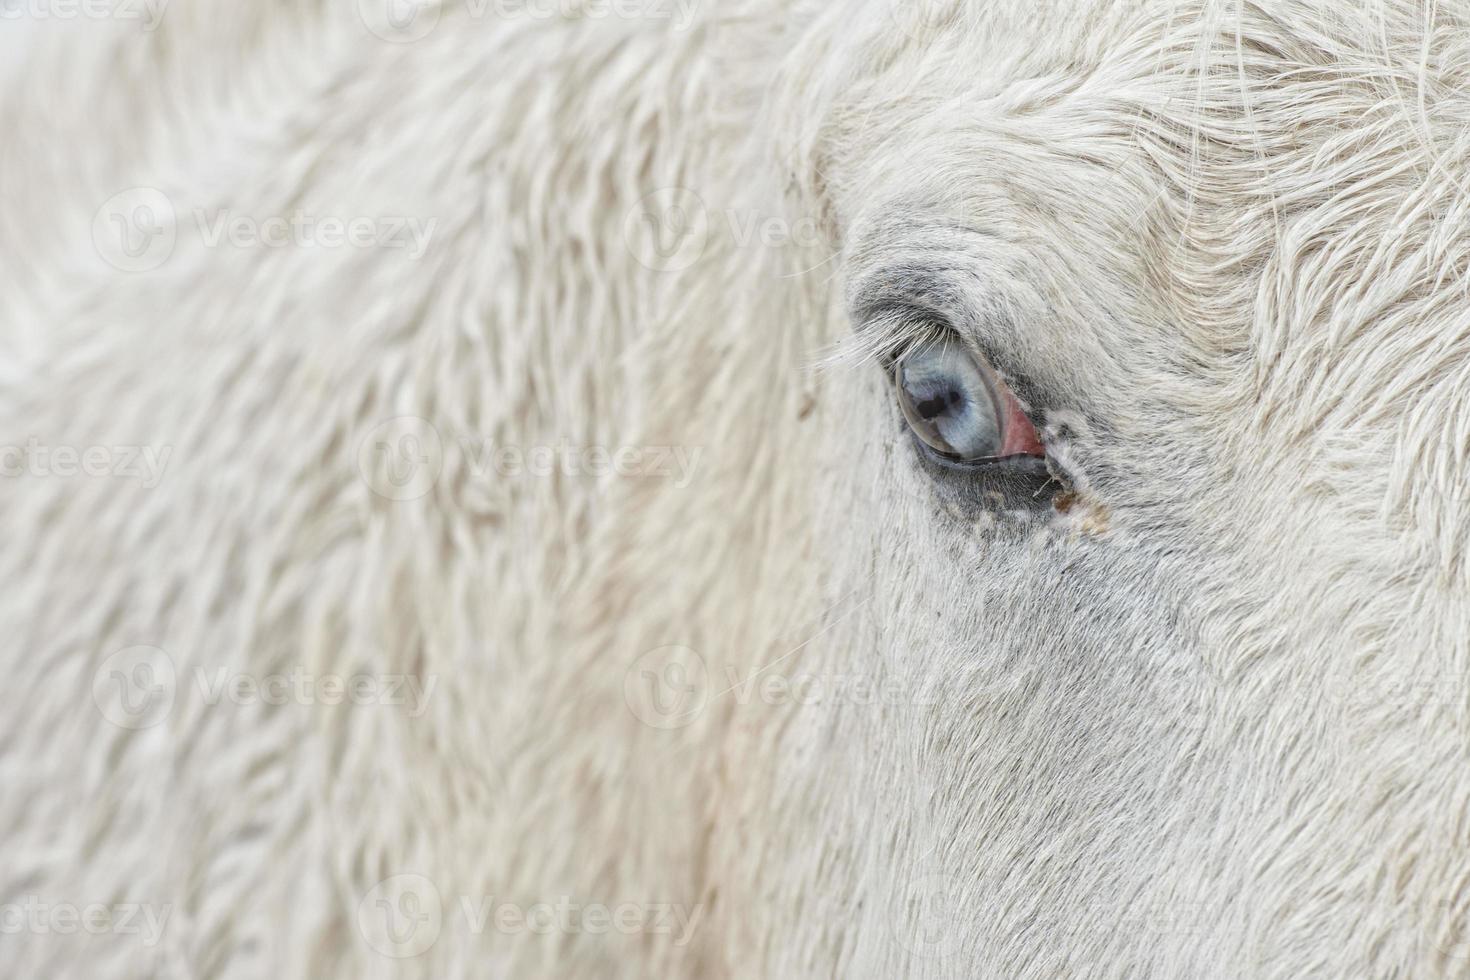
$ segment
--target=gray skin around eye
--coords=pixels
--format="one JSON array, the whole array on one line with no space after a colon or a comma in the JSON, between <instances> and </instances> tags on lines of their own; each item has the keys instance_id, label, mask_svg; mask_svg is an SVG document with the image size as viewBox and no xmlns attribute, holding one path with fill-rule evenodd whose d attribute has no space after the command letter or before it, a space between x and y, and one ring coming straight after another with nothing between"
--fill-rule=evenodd
<instances>
[{"instance_id":1,"label":"gray skin around eye","mask_svg":"<svg viewBox=\"0 0 1470 980\"><path fill-rule=\"evenodd\" d=\"M998 455L1002 444L1001 421L996 401L982 371L967 352L953 344L930 346L905 358L898 371L900 403L907 420L922 440L939 452L961 460L974 460Z\"/></svg>"}]
</instances>

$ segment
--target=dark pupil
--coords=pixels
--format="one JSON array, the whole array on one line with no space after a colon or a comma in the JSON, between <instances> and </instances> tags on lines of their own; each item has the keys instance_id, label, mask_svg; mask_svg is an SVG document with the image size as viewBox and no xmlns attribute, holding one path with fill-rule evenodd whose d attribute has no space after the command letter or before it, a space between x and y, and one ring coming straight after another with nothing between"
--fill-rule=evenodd
<instances>
[{"instance_id":1,"label":"dark pupil","mask_svg":"<svg viewBox=\"0 0 1470 980\"><path fill-rule=\"evenodd\" d=\"M915 408L922 417L927 420L932 420L940 416L963 408L965 400L963 392L956 388L951 387L927 396L915 402Z\"/></svg>"}]
</instances>

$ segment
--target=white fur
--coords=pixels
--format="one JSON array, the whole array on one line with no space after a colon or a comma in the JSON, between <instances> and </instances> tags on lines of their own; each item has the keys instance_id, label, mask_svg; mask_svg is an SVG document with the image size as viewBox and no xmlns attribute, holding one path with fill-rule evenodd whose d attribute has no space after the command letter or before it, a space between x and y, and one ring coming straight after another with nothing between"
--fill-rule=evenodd
<instances>
[{"instance_id":1,"label":"white fur","mask_svg":"<svg viewBox=\"0 0 1470 980\"><path fill-rule=\"evenodd\" d=\"M521 976L1470 977L1470 492L1470 268L1470 6L1457 2L828 2L741 0L687 7L445 3L427 35L401 44L372 35L352 3L172 1L152 32L117 17L39 26L0 96L0 431L33 460L0 482L1 614L11 706L0 722L6 971L18 976ZM1064 510L978 510L920 466L873 353L904 341L904 321L852 342L856 313L903 278L922 269L942 286L934 313L960 321L1030 396L1072 505ZM220 217L417 218L424 248L208 243ZM172 253L138 272L106 263L113 196L141 186L178 217ZM308 686L270 702L228 681L392 675L408 694L333 705ZM636 451L634 473L532 475L502 460L557 446ZM12 925L37 906L137 905L157 934ZM525 928L477 914L556 903L629 908L633 929ZM168 697L146 728L119 726L112 684L143 661ZM377 901L426 916L432 946L383 948ZM685 252L658 251L641 217L697 229ZM56 448L95 452L96 475L67 475Z\"/></svg>"}]
</instances>

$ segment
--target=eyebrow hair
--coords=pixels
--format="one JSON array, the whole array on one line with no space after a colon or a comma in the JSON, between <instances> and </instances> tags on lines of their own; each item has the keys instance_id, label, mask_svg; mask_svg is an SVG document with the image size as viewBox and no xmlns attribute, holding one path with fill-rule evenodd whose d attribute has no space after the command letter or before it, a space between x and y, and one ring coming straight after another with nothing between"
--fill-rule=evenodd
<instances>
[{"instance_id":1,"label":"eyebrow hair","mask_svg":"<svg viewBox=\"0 0 1470 980\"><path fill-rule=\"evenodd\" d=\"M865 330L871 320L888 318L898 311L913 315L925 315L948 320L945 310L953 310L963 297L947 273L954 271L952 267L929 264L905 264L878 268L855 283L849 303L851 317L857 330Z\"/></svg>"}]
</instances>

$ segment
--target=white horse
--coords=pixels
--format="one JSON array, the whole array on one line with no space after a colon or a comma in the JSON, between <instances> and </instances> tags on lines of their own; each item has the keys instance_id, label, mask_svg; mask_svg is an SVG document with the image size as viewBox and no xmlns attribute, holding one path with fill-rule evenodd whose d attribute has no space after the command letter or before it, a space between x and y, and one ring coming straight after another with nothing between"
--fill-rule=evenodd
<instances>
[{"instance_id":1,"label":"white horse","mask_svg":"<svg viewBox=\"0 0 1470 980\"><path fill-rule=\"evenodd\" d=\"M1470 977L1470 305L1470 8L1461 0L826 2L620 0L82 3L6 3L24 34L0 92L0 525L8 710L0 723L0 929L14 976L355 977L617 976Z\"/></svg>"}]
</instances>

